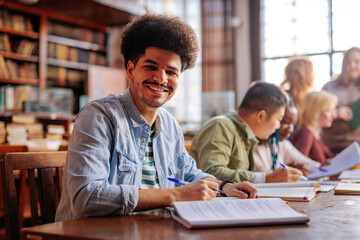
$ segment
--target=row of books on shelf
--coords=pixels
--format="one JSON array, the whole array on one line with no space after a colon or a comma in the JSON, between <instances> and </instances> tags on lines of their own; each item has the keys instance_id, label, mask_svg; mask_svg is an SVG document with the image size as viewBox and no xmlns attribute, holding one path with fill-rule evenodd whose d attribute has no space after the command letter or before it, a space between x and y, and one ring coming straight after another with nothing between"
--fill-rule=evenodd
<instances>
[{"instance_id":1,"label":"row of books on shelf","mask_svg":"<svg viewBox=\"0 0 360 240\"><path fill-rule=\"evenodd\" d=\"M7 78L11 78L30 79L36 79L38 78L37 65L34 63L22 63L20 64L16 62L9 59L4 60L4 56L0 55L0 77Z\"/></svg>"},{"instance_id":2,"label":"row of books on shelf","mask_svg":"<svg viewBox=\"0 0 360 240\"><path fill-rule=\"evenodd\" d=\"M7 143L11 145L28 145L28 143L35 145L36 142L38 146L41 142L46 144L46 141L41 141L43 140L58 141L58 144L63 144L63 142L65 131L65 126L61 125L50 124L46 126L40 123L36 122L36 117L33 115L13 115L11 123L6 124L2 121L0 121L0 144Z\"/></svg>"},{"instance_id":3,"label":"row of books on shelf","mask_svg":"<svg viewBox=\"0 0 360 240\"><path fill-rule=\"evenodd\" d=\"M55 58L55 59L68 61L85 63L97 65L106 65L106 58L105 54L98 53L93 51L89 51L60 44L53 43L49 42L48 47L48 57L51 58Z\"/></svg>"},{"instance_id":4,"label":"row of books on shelf","mask_svg":"<svg viewBox=\"0 0 360 240\"><path fill-rule=\"evenodd\" d=\"M53 35L74 39L91 43L95 43L100 45L104 45L105 43L105 33L100 31L92 30L87 28L74 26L72 25L63 24L52 21L47 21L48 34Z\"/></svg>"},{"instance_id":5,"label":"row of books on shelf","mask_svg":"<svg viewBox=\"0 0 360 240\"><path fill-rule=\"evenodd\" d=\"M27 16L23 14L19 14L15 12L7 10L8 9L1 9L0 12L0 26L2 27L6 27L21 31L33 31L33 24L30 17Z\"/></svg>"},{"instance_id":6,"label":"row of books on shelf","mask_svg":"<svg viewBox=\"0 0 360 240\"><path fill-rule=\"evenodd\" d=\"M50 87L45 88L47 89L42 89L37 86L27 85L12 85L0 86L0 112L13 111L19 111L28 113L35 112L50 113L54 113L62 115L70 115L73 113L74 95L73 90L68 88Z\"/></svg>"},{"instance_id":7,"label":"row of books on shelf","mask_svg":"<svg viewBox=\"0 0 360 240\"><path fill-rule=\"evenodd\" d=\"M37 55L38 50L38 46L37 42L24 39L11 39L11 42L8 34L0 34L0 51L17 53L20 54L28 56L35 55Z\"/></svg>"},{"instance_id":8,"label":"row of books on shelf","mask_svg":"<svg viewBox=\"0 0 360 240\"><path fill-rule=\"evenodd\" d=\"M48 66L47 71L47 78L49 82L51 82L56 85L62 86L66 86L67 84L72 85L79 85L79 84L84 82L86 78L86 72L84 71L74 70L62 67L58 67Z\"/></svg>"}]
</instances>

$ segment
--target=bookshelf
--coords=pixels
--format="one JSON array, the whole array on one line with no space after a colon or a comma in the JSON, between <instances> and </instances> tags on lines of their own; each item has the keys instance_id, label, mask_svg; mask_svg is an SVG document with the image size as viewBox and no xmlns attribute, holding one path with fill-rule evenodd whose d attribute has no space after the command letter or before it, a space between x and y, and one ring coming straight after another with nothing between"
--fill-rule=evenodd
<instances>
[{"instance_id":1,"label":"bookshelf","mask_svg":"<svg viewBox=\"0 0 360 240\"><path fill-rule=\"evenodd\" d=\"M113 50L114 43L110 41L111 26L123 26L135 16L146 13L137 3L126 0L109 1L105 0L79 0L73 1L39 0L35 5L26 5L8 0L0 1L0 120L6 124L11 124L13 115L36 118L36 127L42 126L44 132L40 135L46 139L45 132L53 124L64 126L65 133L60 137L64 140L69 140L71 135L71 127L75 118L75 114L79 111L79 100L81 95L86 94L90 97L99 97L93 93L107 93L119 88L126 89L127 81L123 70L110 68L111 64L108 59L121 52ZM5 141L6 135L1 136ZM44 139L38 140L43 143ZM105 87L112 90L103 89Z\"/></svg>"},{"instance_id":2,"label":"bookshelf","mask_svg":"<svg viewBox=\"0 0 360 240\"><path fill-rule=\"evenodd\" d=\"M108 45L108 29L112 26L121 26L130 21L133 17L144 13L138 5L122 0L109 4L109 1L97 0L58 1L48 0L40 0L36 5L25 5L8 0L0 1L0 88L10 86L10 88L25 85L29 85L39 88L40 92L49 88L61 88L71 90L74 95L73 113L77 113L79 109L79 100L80 96L87 93L86 87L88 79L88 74L90 66L109 66L108 60L108 54L111 49ZM0 112L23 111L21 100L27 101L26 97L19 100L19 95L14 90L14 102L17 107L13 109L1 106ZM7 90L0 89L0 94L6 94L0 97L0 105L9 99L6 95ZM84 12L78 9L87 9ZM41 100L42 94L38 96Z\"/></svg>"}]
</instances>

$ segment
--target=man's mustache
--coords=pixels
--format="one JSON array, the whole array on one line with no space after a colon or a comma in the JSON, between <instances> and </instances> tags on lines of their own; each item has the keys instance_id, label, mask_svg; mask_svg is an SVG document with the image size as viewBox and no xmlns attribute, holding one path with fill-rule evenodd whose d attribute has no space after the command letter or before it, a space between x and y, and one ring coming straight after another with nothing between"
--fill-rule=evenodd
<instances>
[{"instance_id":1,"label":"man's mustache","mask_svg":"<svg viewBox=\"0 0 360 240\"><path fill-rule=\"evenodd\" d=\"M173 88L164 84L159 84L155 82L145 81L144 80L143 84L150 84L162 87L167 89L171 91L173 90Z\"/></svg>"}]
</instances>

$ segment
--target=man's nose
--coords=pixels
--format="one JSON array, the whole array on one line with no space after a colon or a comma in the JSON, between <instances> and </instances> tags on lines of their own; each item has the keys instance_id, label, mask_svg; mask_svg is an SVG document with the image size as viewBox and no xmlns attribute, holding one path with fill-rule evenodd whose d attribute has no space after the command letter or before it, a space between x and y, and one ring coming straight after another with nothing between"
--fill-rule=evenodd
<instances>
[{"instance_id":1,"label":"man's nose","mask_svg":"<svg viewBox=\"0 0 360 240\"><path fill-rule=\"evenodd\" d=\"M166 71L163 69L159 69L155 74L154 72L153 78L157 83L162 84L166 83L167 82L167 78Z\"/></svg>"}]
</instances>

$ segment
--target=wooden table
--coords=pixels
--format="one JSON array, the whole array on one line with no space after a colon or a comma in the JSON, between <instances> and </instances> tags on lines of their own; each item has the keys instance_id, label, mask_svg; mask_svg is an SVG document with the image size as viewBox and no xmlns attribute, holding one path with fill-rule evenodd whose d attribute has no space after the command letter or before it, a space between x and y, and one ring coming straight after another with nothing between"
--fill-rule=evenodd
<instances>
[{"instance_id":1,"label":"wooden table","mask_svg":"<svg viewBox=\"0 0 360 240\"><path fill-rule=\"evenodd\" d=\"M298 239L338 239L342 240L355 239L360 239L360 196L334 195L333 191L326 193L321 193L310 202L290 202L291 207L300 212L307 214L310 218L310 222L306 224L270 226L243 227L223 228L189 230L173 220L167 210L161 209L137 213L129 216L113 217L89 218L48 224L44 225L31 227L22 229L22 239L135 239L164 239L209 240L214 239L218 240L231 239L289 239L293 240Z\"/></svg>"}]
</instances>

